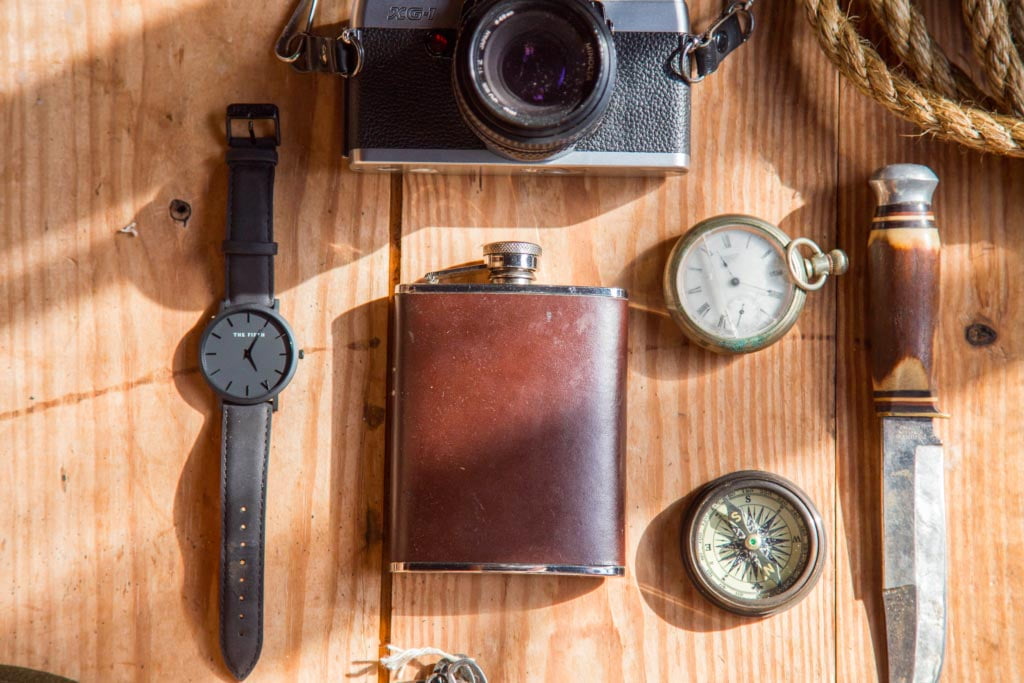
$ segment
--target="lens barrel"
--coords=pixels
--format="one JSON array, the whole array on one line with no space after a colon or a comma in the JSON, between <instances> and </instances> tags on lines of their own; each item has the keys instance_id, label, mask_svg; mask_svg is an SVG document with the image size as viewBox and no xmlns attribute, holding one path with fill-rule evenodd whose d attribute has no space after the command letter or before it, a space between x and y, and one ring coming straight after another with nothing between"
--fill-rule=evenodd
<instances>
[{"instance_id":1,"label":"lens barrel","mask_svg":"<svg viewBox=\"0 0 1024 683\"><path fill-rule=\"evenodd\" d=\"M537 161L552 158L567 151L582 137L595 129L606 111L615 85L616 57L611 30L600 9L590 0L481 0L468 9L461 23L454 56L453 83L460 111L470 128L495 152L517 160Z\"/></svg>"}]
</instances>

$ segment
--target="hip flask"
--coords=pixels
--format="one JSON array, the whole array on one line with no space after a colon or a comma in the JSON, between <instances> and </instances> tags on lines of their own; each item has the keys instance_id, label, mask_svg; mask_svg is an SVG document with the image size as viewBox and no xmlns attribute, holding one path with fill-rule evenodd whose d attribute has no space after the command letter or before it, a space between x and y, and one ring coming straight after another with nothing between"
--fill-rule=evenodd
<instances>
[{"instance_id":1,"label":"hip flask","mask_svg":"<svg viewBox=\"0 0 1024 683\"><path fill-rule=\"evenodd\" d=\"M624 289L534 284L541 247L528 242L497 242L484 246L484 261L429 274L417 283L397 286L394 307L394 353L391 422L390 565L393 572L489 572L616 576L624 574L624 474L627 295ZM489 274L489 282L449 282L478 272Z\"/></svg>"}]
</instances>

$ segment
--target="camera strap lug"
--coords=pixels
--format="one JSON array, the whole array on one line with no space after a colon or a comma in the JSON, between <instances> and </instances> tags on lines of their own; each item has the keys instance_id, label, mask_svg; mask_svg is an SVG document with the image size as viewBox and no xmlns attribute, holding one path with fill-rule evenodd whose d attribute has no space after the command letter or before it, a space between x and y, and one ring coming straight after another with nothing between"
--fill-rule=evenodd
<instances>
[{"instance_id":1,"label":"camera strap lug","mask_svg":"<svg viewBox=\"0 0 1024 683\"><path fill-rule=\"evenodd\" d=\"M356 76L361 69L364 61L364 52L358 30L346 28L336 37L321 36L313 33L313 26L319 0L299 0L294 11L285 26L275 46L275 54L281 61L291 64L296 71L303 73L314 72L333 73L347 78ZM299 29L304 17L305 29Z\"/></svg>"},{"instance_id":2,"label":"camera strap lug","mask_svg":"<svg viewBox=\"0 0 1024 683\"><path fill-rule=\"evenodd\" d=\"M697 34L685 34L681 36L679 49L672 55L671 64L677 76L691 85L698 83L717 70L722 61L736 49L745 43L753 32L755 23L752 8L755 0L732 1L722 13L704 32Z\"/></svg>"}]
</instances>

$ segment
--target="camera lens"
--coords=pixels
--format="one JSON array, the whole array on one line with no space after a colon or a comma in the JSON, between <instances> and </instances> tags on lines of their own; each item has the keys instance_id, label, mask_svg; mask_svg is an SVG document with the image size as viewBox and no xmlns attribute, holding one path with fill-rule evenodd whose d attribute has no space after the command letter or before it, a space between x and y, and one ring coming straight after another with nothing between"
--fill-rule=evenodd
<instances>
[{"instance_id":1,"label":"camera lens","mask_svg":"<svg viewBox=\"0 0 1024 683\"><path fill-rule=\"evenodd\" d=\"M539 13L527 13L517 18L519 24L526 24L521 32L511 33L515 26L507 26L492 39L497 43L491 47L497 57L485 63L484 68L487 79L498 87L495 93L505 104L536 109L534 115L562 116L578 106L583 97L584 90L590 83L586 69L590 65L576 57L586 49L579 37L565 22L547 27L535 28L545 18Z\"/></svg>"},{"instance_id":2,"label":"camera lens","mask_svg":"<svg viewBox=\"0 0 1024 683\"><path fill-rule=\"evenodd\" d=\"M615 80L615 52L610 30L599 10L588 0L485 0L473 6L463 20L456 48L453 75L458 104L466 122L489 147L505 156L522 160L543 160L564 152L599 124L611 98Z\"/></svg>"}]
</instances>

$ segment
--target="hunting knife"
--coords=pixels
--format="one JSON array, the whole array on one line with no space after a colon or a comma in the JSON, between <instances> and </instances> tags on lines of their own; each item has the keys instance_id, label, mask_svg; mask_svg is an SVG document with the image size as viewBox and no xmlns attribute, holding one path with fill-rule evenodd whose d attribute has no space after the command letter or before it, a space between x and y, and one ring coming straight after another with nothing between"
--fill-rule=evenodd
<instances>
[{"instance_id":1,"label":"hunting knife","mask_svg":"<svg viewBox=\"0 0 1024 683\"><path fill-rule=\"evenodd\" d=\"M932 378L934 337L938 307L940 260L940 240L930 203L939 179L932 170L922 165L900 164L883 167L869 179L878 199L869 239L870 329L874 409L881 419L882 463L883 597L890 683L933 683L939 679L945 649L947 549L944 491L943 448L933 431L933 418L947 417L937 409L937 397Z\"/></svg>"}]
</instances>

